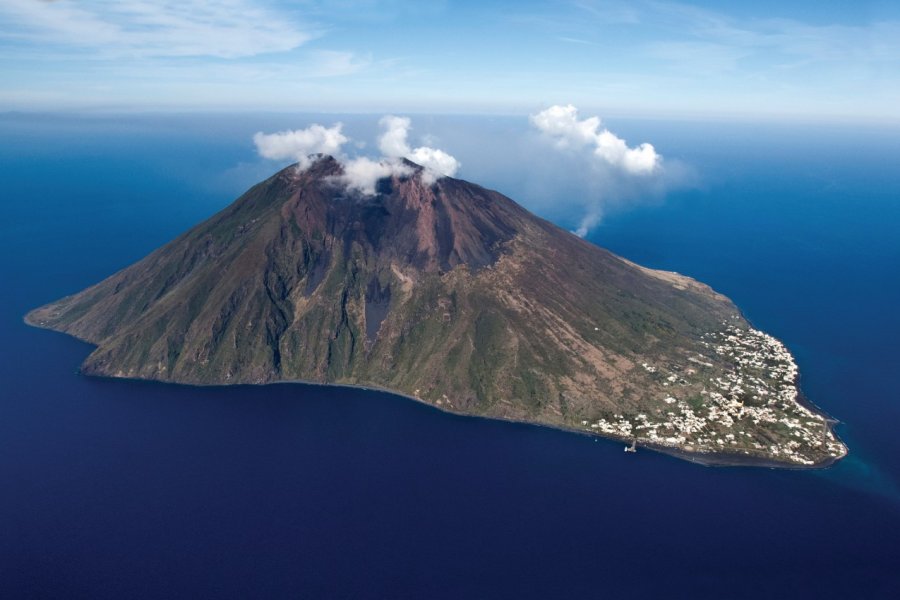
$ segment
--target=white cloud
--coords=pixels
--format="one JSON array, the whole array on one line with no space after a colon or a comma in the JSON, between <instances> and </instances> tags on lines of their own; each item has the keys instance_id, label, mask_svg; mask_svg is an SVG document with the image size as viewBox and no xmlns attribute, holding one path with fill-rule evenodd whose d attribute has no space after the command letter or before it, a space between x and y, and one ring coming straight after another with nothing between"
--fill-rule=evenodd
<instances>
[{"instance_id":1,"label":"white cloud","mask_svg":"<svg viewBox=\"0 0 900 600\"><path fill-rule=\"evenodd\" d=\"M358 55L352 52L327 50L320 50L311 53L312 62L308 71L308 76L325 78L332 77L340 77L354 74L369 67L374 62L370 54Z\"/></svg>"},{"instance_id":2,"label":"white cloud","mask_svg":"<svg viewBox=\"0 0 900 600\"><path fill-rule=\"evenodd\" d=\"M413 149L409 145L407 140L412 121L408 118L388 115L378 121L384 131L378 141L379 148L386 158L406 158L424 167L423 180L427 183L432 183L441 176L454 176L459 169L460 163L456 158L442 150L427 146L421 146Z\"/></svg>"},{"instance_id":3,"label":"white cloud","mask_svg":"<svg viewBox=\"0 0 900 600\"><path fill-rule=\"evenodd\" d=\"M577 120L577 109L571 105L564 106L560 105L554 105L530 117L531 123L541 131L555 139L558 146L565 147L570 145L581 146L586 145L595 140L600 123L599 117L594 116L581 121Z\"/></svg>"},{"instance_id":4,"label":"white cloud","mask_svg":"<svg viewBox=\"0 0 900 600\"><path fill-rule=\"evenodd\" d=\"M634 205L661 200L669 189L686 186L691 173L677 160L664 162L651 143L643 143L633 147L603 126L600 118L596 116L580 118L574 105L556 105L530 116L530 123L541 135L532 136L532 143L546 146L548 139L559 152L551 153L536 151L541 157L538 163L522 167L523 175L529 182L529 189L558 200L551 210L567 210L569 216L574 208L581 212L574 222L573 233L581 237L585 236L599 224L605 215Z\"/></svg>"},{"instance_id":5,"label":"white cloud","mask_svg":"<svg viewBox=\"0 0 900 600\"><path fill-rule=\"evenodd\" d=\"M285 131L269 134L258 132L252 137L259 155L272 160L294 159L299 163L300 170L308 168L313 162L309 155L318 154L333 155L341 164L344 172L337 179L350 190L366 195L375 195L378 180L387 177L412 175L416 170L400 159L406 158L424 167L420 176L428 186L441 177L454 175L459 167L459 162L445 151L428 146L410 148L407 139L411 124L410 118L387 115L379 121L383 131L378 140L378 147L383 156L375 159L364 156L349 158L342 153L342 147L349 142L359 150L365 148L365 143L352 140L342 132L342 123L337 123L328 128L320 124L313 124L303 129Z\"/></svg>"},{"instance_id":6,"label":"white cloud","mask_svg":"<svg viewBox=\"0 0 900 600\"><path fill-rule=\"evenodd\" d=\"M413 162L426 168L422 175L423 180L429 185L441 177L455 175L459 167L459 161L451 155L439 149L424 146L413 149L406 157Z\"/></svg>"},{"instance_id":7,"label":"white cloud","mask_svg":"<svg viewBox=\"0 0 900 600\"><path fill-rule=\"evenodd\" d=\"M656 171L661 163L661 157L650 143L644 143L634 148L630 148L625 141L601 126L601 119L595 116L579 120L577 108L571 105L555 105L530 117L531 123L540 131L555 141L556 145L562 148L576 148L588 147L592 149L594 156L632 175L648 175Z\"/></svg>"},{"instance_id":8,"label":"white cloud","mask_svg":"<svg viewBox=\"0 0 900 600\"><path fill-rule=\"evenodd\" d=\"M413 173L413 169L396 159L389 159L373 160L367 157L359 157L354 159L344 161L342 165L344 172L340 179L348 189L367 195L374 195L376 191L376 184L382 178L394 176L408 176Z\"/></svg>"},{"instance_id":9,"label":"white cloud","mask_svg":"<svg viewBox=\"0 0 900 600\"><path fill-rule=\"evenodd\" d=\"M224 58L235 58L291 50L310 40L315 34L293 23L281 13L261 7L256 3L245 0L98 0L91 2L4 0L0 5L0 36L9 39L30 41L52 46L64 45L96 51L104 55L135 57L172 57L205 56Z\"/></svg>"},{"instance_id":10,"label":"white cloud","mask_svg":"<svg viewBox=\"0 0 900 600\"><path fill-rule=\"evenodd\" d=\"M341 147L350 140L342 132L342 123L337 123L329 128L318 124L314 124L304 129L290 130L272 134L256 133L252 138L261 157L277 160L288 159L296 159L301 170L309 167L312 161L309 155L318 153L333 155L339 154Z\"/></svg>"},{"instance_id":11,"label":"white cloud","mask_svg":"<svg viewBox=\"0 0 900 600\"><path fill-rule=\"evenodd\" d=\"M408 132L411 127L411 120L406 117L399 117L391 115L386 115L379 120L379 124L384 131L378 140L379 149L385 156L398 157L402 157L411 151L407 141Z\"/></svg>"}]
</instances>

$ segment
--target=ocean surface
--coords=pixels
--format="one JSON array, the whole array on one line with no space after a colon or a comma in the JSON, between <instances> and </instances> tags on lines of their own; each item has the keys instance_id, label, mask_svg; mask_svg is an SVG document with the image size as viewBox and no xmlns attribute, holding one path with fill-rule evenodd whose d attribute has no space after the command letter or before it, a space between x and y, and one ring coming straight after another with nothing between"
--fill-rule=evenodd
<instances>
[{"instance_id":1,"label":"ocean surface","mask_svg":"<svg viewBox=\"0 0 900 600\"><path fill-rule=\"evenodd\" d=\"M852 454L831 469L811 471L703 467L645 450L626 455L621 444L539 427L455 416L385 393L299 385L204 388L85 378L76 369L92 348L66 336L25 326L21 316L29 309L89 285L134 261L225 205L278 167L254 157L251 134L309 124L296 116L2 116L0 124L0 598L660 598L900 598L900 128L841 125L610 120L610 128L632 141L652 141L671 165L680 164L690 175L650 201L634 200L613 206L588 238L638 263L694 276L731 297L755 325L783 340L798 358L805 395L835 418ZM442 138L463 163L460 176L500 190L570 229L578 223L581 209L555 197L542 203L509 163L491 162L504 135L527 128L526 119L435 117L415 121ZM376 117L343 117L352 131L375 131Z\"/></svg>"}]
</instances>

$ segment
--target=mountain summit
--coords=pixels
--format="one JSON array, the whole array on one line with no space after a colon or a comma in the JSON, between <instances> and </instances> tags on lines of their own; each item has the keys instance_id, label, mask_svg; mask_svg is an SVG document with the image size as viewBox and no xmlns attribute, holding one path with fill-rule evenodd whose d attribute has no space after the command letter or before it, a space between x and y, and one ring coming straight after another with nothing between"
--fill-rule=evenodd
<instances>
[{"instance_id":1,"label":"mountain summit","mask_svg":"<svg viewBox=\"0 0 900 600\"><path fill-rule=\"evenodd\" d=\"M197 384L225 384L299 381L376 387L403 394L448 411L543 424L626 440L707 462L750 462L795 466L826 465L847 453L824 415L801 402L794 359L779 341L751 328L730 300L688 277L640 267L542 220L501 194L458 179L432 177L407 160L401 174L379 180L374 195L355 193L343 184L343 166L331 156L321 156L305 171L292 166L257 184L226 209L136 263L92 287L28 313L27 323L71 334L98 346L81 367L85 374Z\"/></svg>"}]
</instances>

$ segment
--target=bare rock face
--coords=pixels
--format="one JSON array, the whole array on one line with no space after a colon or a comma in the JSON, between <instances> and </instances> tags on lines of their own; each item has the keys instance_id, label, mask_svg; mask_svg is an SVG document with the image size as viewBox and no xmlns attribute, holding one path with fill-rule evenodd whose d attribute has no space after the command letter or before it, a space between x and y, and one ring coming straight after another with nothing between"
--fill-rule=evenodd
<instances>
[{"instance_id":1,"label":"bare rock face","mask_svg":"<svg viewBox=\"0 0 900 600\"><path fill-rule=\"evenodd\" d=\"M289 380L369 386L397 392L454 412L533 422L629 440L710 462L750 461L798 466L825 465L846 454L825 416L800 404L793 358L776 340L751 329L730 300L688 277L639 267L538 218L503 195L457 179L423 177L421 168L409 162L412 175L382 179L374 196L349 192L340 182L341 164L324 156L302 173L291 166L250 189L229 207L138 262L90 288L28 313L28 323L68 333L98 346L81 367L88 374L199 384L260 383Z\"/></svg>"}]
</instances>

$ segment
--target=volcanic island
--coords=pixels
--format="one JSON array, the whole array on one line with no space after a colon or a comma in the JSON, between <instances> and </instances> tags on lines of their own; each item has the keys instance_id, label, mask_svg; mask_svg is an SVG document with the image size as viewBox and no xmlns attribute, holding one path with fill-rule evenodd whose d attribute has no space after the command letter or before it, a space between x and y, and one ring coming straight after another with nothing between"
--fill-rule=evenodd
<instances>
[{"instance_id":1,"label":"volcanic island","mask_svg":"<svg viewBox=\"0 0 900 600\"><path fill-rule=\"evenodd\" d=\"M834 421L802 397L797 364L782 342L752 327L731 300L687 276L641 267L532 214L504 195L456 178L436 176L409 160L377 183L374 195L342 185L343 165L331 156L317 155L308 167L289 166L249 190L228 207L138 262L89 288L31 311L24 319L32 325L66 333L97 346L81 366L82 374L198 385L261 384L287 381L375 388L403 395L452 413L532 423L619 440L706 464L742 464L781 467L825 467L846 455L847 447L833 434Z\"/></svg>"}]
</instances>

